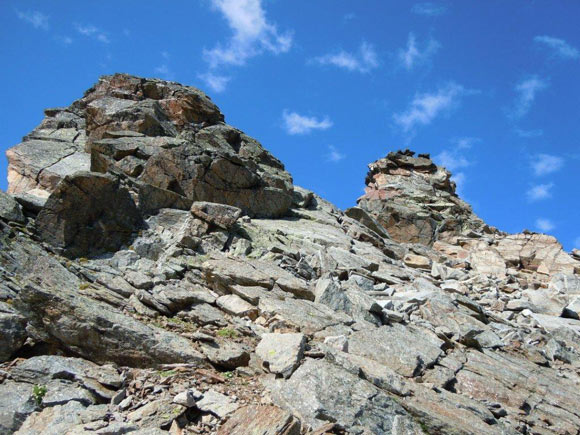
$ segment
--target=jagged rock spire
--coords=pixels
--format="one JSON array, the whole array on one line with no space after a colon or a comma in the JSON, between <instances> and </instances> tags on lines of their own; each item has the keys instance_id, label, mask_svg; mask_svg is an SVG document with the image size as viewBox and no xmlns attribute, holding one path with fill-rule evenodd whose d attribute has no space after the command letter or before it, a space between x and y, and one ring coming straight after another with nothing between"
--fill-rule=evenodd
<instances>
[{"instance_id":1,"label":"jagged rock spire","mask_svg":"<svg viewBox=\"0 0 580 435\"><path fill-rule=\"evenodd\" d=\"M470 206L457 196L455 183L451 179L451 173L444 168L435 165L428 154L420 154L415 157L414 151L404 150L389 153L386 157L369 164L369 171L365 180L365 194L358 199L358 206L374 216L387 230L391 238L399 242L409 242L430 245L435 241L467 233L472 230L483 231L495 231L482 222L473 212Z\"/></svg>"}]
</instances>

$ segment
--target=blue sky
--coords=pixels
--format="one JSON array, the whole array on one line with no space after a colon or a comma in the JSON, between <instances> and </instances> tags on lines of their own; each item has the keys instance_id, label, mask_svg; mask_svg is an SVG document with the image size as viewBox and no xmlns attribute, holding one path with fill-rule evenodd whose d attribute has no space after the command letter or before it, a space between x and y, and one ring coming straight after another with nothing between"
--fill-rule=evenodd
<instances>
[{"instance_id":1,"label":"blue sky","mask_svg":"<svg viewBox=\"0 0 580 435\"><path fill-rule=\"evenodd\" d=\"M525 0L448 1L444 2L315 0L239 0L80 2L4 1L0 5L0 44L2 91L0 145L5 151L40 122L43 108L70 104L97 80L98 75L122 72L177 81L204 89L226 114L226 121L261 141L263 145L284 162L297 184L313 190L343 208L352 206L363 191L367 164L393 150L408 147L419 152L427 152L454 172L462 196L485 221L507 232L518 232L526 228L556 235L567 249L580 246L580 132L580 48L580 3ZM0 187L5 189L6 160L0 160Z\"/></svg>"}]
</instances>

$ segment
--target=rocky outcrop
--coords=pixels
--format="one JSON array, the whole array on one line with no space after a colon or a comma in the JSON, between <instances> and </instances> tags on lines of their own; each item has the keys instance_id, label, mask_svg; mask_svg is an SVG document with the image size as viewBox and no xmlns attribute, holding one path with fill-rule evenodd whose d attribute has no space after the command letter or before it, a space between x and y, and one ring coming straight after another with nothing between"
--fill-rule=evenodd
<instances>
[{"instance_id":1,"label":"rocky outcrop","mask_svg":"<svg viewBox=\"0 0 580 435\"><path fill-rule=\"evenodd\" d=\"M566 253L555 238L537 233L507 234L485 225L457 195L448 171L435 165L428 156L398 150L370 165L366 192L357 206L343 212L311 191L295 186L281 163L245 134L223 123L223 114L201 91L174 83L119 74L105 77L67 109L49 109L41 125L10 151L10 194L0 194L0 433L189 433L342 434L346 433L571 434L580 431L580 255ZM90 168L80 165L90 154Z\"/></svg>"},{"instance_id":2,"label":"rocky outcrop","mask_svg":"<svg viewBox=\"0 0 580 435\"><path fill-rule=\"evenodd\" d=\"M238 130L225 124L223 115L205 94L197 89L159 80L143 79L123 74L105 76L80 99L67 108L48 109L44 120L34 131L25 137L23 143L7 151L10 193L45 197L54 192L62 179L79 171L91 171L114 174L127 180L127 184L139 199L139 208L147 213L166 207L181 207L194 201L205 201L229 204L240 208L249 215L267 217L285 215L292 203L292 179L281 164L256 141Z\"/></svg>"},{"instance_id":3,"label":"rocky outcrop","mask_svg":"<svg viewBox=\"0 0 580 435\"><path fill-rule=\"evenodd\" d=\"M426 153L415 156L414 152L408 150L389 153L385 158L370 164L366 180L365 194L357 200L358 206L376 218L394 240L405 243L409 242L430 245L435 241L467 233L472 230L494 231L474 215L470 206L460 199L455 192L456 185L451 179L451 174L443 168L435 165Z\"/></svg>"}]
</instances>

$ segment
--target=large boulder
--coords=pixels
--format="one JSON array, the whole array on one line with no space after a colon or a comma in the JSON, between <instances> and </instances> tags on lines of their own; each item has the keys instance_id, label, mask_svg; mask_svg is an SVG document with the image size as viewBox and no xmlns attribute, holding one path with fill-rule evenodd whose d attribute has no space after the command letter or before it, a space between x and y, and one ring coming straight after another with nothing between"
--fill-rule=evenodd
<instances>
[{"instance_id":1,"label":"large boulder","mask_svg":"<svg viewBox=\"0 0 580 435\"><path fill-rule=\"evenodd\" d=\"M4 192L0 190L0 218L9 221L13 221L23 223L25 220L21 207L16 200L9 195Z\"/></svg>"},{"instance_id":2,"label":"large boulder","mask_svg":"<svg viewBox=\"0 0 580 435\"><path fill-rule=\"evenodd\" d=\"M15 311L6 303L0 302L0 363L9 360L12 355L23 345L27 337L26 328L26 319Z\"/></svg>"},{"instance_id":3,"label":"large boulder","mask_svg":"<svg viewBox=\"0 0 580 435\"><path fill-rule=\"evenodd\" d=\"M118 179L110 175L85 172L80 172L65 178L51 195L36 219L36 225L42 240L59 249L63 254L73 257L98 254L102 252L116 250L130 239L131 233L137 230L141 222L141 218L137 208L128 191L120 186Z\"/></svg>"}]
</instances>

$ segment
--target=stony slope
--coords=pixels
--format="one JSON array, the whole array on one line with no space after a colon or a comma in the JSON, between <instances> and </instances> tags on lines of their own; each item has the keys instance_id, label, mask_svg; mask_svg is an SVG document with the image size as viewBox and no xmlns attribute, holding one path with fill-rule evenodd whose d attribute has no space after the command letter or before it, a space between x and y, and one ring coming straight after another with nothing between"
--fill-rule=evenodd
<instances>
[{"instance_id":1,"label":"stony slope","mask_svg":"<svg viewBox=\"0 0 580 435\"><path fill-rule=\"evenodd\" d=\"M343 212L313 193L294 185L282 164L253 139L225 123L221 112L202 91L174 83L119 74L104 77L68 108L48 109L43 123L9 151L9 193L0 195L0 433L43 434L199 433L260 434L341 433L580 434L580 253L567 254L553 237L532 233L509 235L485 225L457 195L449 173L425 156L399 150L369 165L365 193L356 206Z\"/></svg>"}]
</instances>

